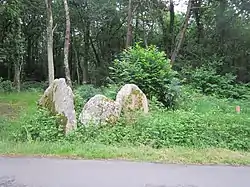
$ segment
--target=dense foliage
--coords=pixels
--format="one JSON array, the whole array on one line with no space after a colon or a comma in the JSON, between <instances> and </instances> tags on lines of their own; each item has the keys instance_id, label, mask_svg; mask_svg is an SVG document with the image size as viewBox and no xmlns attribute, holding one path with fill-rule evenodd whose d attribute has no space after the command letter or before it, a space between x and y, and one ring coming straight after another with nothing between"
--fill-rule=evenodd
<instances>
[{"instance_id":1,"label":"dense foliage","mask_svg":"<svg viewBox=\"0 0 250 187\"><path fill-rule=\"evenodd\" d=\"M57 141L63 138L64 136L64 130L60 120L61 120L60 116L52 116L47 110L43 109L40 109L35 112L31 118L27 118L27 120L23 121L23 125L22 123L20 131L15 134L14 134L16 139L18 140L33 141Z\"/></svg>"},{"instance_id":2,"label":"dense foliage","mask_svg":"<svg viewBox=\"0 0 250 187\"><path fill-rule=\"evenodd\" d=\"M250 82L249 48L250 44L249 32L249 2L232 0L212 1L193 0L192 9L187 28L174 64L173 68L177 70L192 70L202 66L209 67L212 61L221 64L215 66L216 74L223 75L229 73L236 77L236 82ZM124 0L101 1L97 0L88 1L74 0L68 0L70 11L71 29L69 57L69 65L71 72L71 79L76 82L88 82L98 85L104 84L109 73L108 68L116 57L125 47L127 27L128 1ZM6 79L14 81L16 71L21 70L21 81L46 81L48 76L46 45L46 22L47 22L45 1L35 0L2 0L0 4L0 76ZM156 45L159 51L163 51L170 57L176 47L185 17L185 13L178 11L177 1L173 1L173 9L169 9L170 5L168 1L158 0L132 1L132 45L140 41L145 46ZM53 47L55 68L55 77L64 77L63 51L65 28L65 15L62 1L56 0L52 2L52 8L54 27L54 43ZM182 2L182 6L187 4Z\"/></svg>"},{"instance_id":3,"label":"dense foliage","mask_svg":"<svg viewBox=\"0 0 250 187\"><path fill-rule=\"evenodd\" d=\"M185 73L186 79L187 77L186 83L193 86L193 88L199 90L202 94L212 95L224 98L245 99L249 99L250 97L249 92L250 94L250 88L249 84L236 83L236 76L234 76L230 73L226 73L225 75L221 75L216 72L214 68L209 68L201 67L194 70Z\"/></svg>"},{"instance_id":4,"label":"dense foliage","mask_svg":"<svg viewBox=\"0 0 250 187\"><path fill-rule=\"evenodd\" d=\"M113 67L109 68L112 70L111 75L113 80L120 85L128 83L132 83L138 85L139 87L150 99L154 96L167 107L173 107L179 95L180 90L179 89L178 81L176 78L176 72L172 70L170 60L166 59L166 55L158 50L155 46L152 46L145 48L140 47L138 43L136 46L125 51L121 54L119 58L114 61Z\"/></svg>"}]
</instances>

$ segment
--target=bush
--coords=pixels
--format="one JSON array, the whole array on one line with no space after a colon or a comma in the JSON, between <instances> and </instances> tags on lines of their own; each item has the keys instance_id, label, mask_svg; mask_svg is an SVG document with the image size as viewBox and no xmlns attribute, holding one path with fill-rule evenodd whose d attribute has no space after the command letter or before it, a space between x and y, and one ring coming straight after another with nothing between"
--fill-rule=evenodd
<instances>
[{"instance_id":1,"label":"bush","mask_svg":"<svg viewBox=\"0 0 250 187\"><path fill-rule=\"evenodd\" d=\"M167 107L173 107L176 103L180 92L179 81L174 77L178 74L171 69L171 65L169 60L165 56L164 52L160 52L155 46L151 46L147 48L143 48L136 44L136 46L125 51L121 54L120 58L115 60L112 67L110 67L111 71L111 77L113 81L121 85L122 84L133 83L139 86L139 87L150 99L154 96Z\"/></svg>"},{"instance_id":2,"label":"bush","mask_svg":"<svg viewBox=\"0 0 250 187\"><path fill-rule=\"evenodd\" d=\"M16 140L27 141L57 141L64 138L64 131L63 127L61 124L62 117L58 116L54 116L52 115L45 109L40 108L30 117L24 120L21 126L21 130L15 135Z\"/></svg>"},{"instance_id":3,"label":"bush","mask_svg":"<svg viewBox=\"0 0 250 187\"><path fill-rule=\"evenodd\" d=\"M89 99L97 94L101 94L102 92L100 88L96 88L94 85L88 84L83 84L85 85L78 86L74 91L75 98L74 100L76 112L78 114L80 113L84 105Z\"/></svg>"},{"instance_id":4,"label":"bush","mask_svg":"<svg viewBox=\"0 0 250 187\"><path fill-rule=\"evenodd\" d=\"M110 125L104 126L99 126L81 127L69 137L66 139L71 141L90 142L98 143L108 145L130 145L135 146L146 145L155 148L162 148L179 146L193 148L207 148L211 147L216 148L224 148L234 150L239 150L250 151L250 136L249 117L232 114L224 114L222 119L221 117L222 113L217 114L212 111L206 114L178 110L174 112L160 112L154 113L150 116L146 117L141 117L133 124L128 124L121 122L115 126Z\"/></svg>"},{"instance_id":5,"label":"bush","mask_svg":"<svg viewBox=\"0 0 250 187\"><path fill-rule=\"evenodd\" d=\"M4 79L0 77L0 92L7 92L7 93L15 91L15 89L12 82L8 80L4 80Z\"/></svg>"},{"instance_id":6,"label":"bush","mask_svg":"<svg viewBox=\"0 0 250 187\"><path fill-rule=\"evenodd\" d=\"M21 86L21 90L24 91L39 91L41 92L49 86L47 83L47 82L30 81L25 81L27 82L23 82Z\"/></svg>"},{"instance_id":7,"label":"bush","mask_svg":"<svg viewBox=\"0 0 250 187\"><path fill-rule=\"evenodd\" d=\"M201 93L209 95L215 95L221 97L227 98L242 99L246 99L250 98L250 87L246 85L240 84L236 84L236 77L231 74L219 75L214 68L209 68L201 67L189 72L185 74L188 78L188 84L192 85L195 89L199 90Z\"/></svg>"},{"instance_id":8,"label":"bush","mask_svg":"<svg viewBox=\"0 0 250 187\"><path fill-rule=\"evenodd\" d=\"M102 94L111 99L115 100L116 98L116 96L118 92L120 87L117 85L113 84L109 84L109 85L102 87L101 90Z\"/></svg>"}]
</instances>

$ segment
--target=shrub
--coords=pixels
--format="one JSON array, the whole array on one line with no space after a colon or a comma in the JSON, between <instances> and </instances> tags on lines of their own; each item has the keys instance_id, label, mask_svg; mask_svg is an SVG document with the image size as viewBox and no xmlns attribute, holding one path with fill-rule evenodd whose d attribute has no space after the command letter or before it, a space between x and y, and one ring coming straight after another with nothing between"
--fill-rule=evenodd
<instances>
[{"instance_id":1,"label":"shrub","mask_svg":"<svg viewBox=\"0 0 250 187\"><path fill-rule=\"evenodd\" d=\"M250 87L247 85L240 84L236 84L236 77L231 74L227 74L223 75L218 74L214 68L201 67L194 70L185 73L188 79L187 83L191 85L202 93L208 95L215 95L219 97L239 99L246 99L250 98Z\"/></svg>"},{"instance_id":2,"label":"shrub","mask_svg":"<svg viewBox=\"0 0 250 187\"><path fill-rule=\"evenodd\" d=\"M79 94L85 101L89 100L89 99L97 94L98 94L102 93L101 89L94 86L95 85L89 84L85 84L80 86L79 86L75 89L75 93Z\"/></svg>"},{"instance_id":3,"label":"shrub","mask_svg":"<svg viewBox=\"0 0 250 187\"><path fill-rule=\"evenodd\" d=\"M0 77L0 92L7 92L7 93L15 91L15 89L12 82L8 80L4 80L4 79Z\"/></svg>"},{"instance_id":4,"label":"shrub","mask_svg":"<svg viewBox=\"0 0 250 187\"><path fill-rule=\"evenodd\" d=\"M162 148L179 146L193 148L207 148L212 147L221 148L225 148L233 150L239 150L250 151L250 134L249 119L244 115L239 115L231 113L222 115L225 117L221 118L222 113L219 112L214 110L205 114L203 113L190 112L179 110L174 111L176 112L168 111L153 113L147 117L143 116L138 118L138 120L128 125L122 121L116 125L81 127L76 130L68 140L72 141L89 142L93 142L108 145L131 145L135 146L146 145L155 148Z\"/></svg>"},{"instance_id":5,"label":"shrub","mask_svg":"<svg viewBox=\"0 0 250 187\"><path fill-rule=\"evenodd\" d=\"M171 65L169 60L165 56L164 52L160 52L155 46L151 46L147 48L143 48L136 44L136 46L124 51L121 55L119 59L114 60L113 66L110 67L111 71L111 77L116 83L120 84L133 83L139 86L139 87L150 99L154 96L167 107L172 107L175 105L180 91L178 81L175 77L177 73L171 69Z\"/></svg>"},{"instance_id":6,"label":"shrub","mask_svg":"<svg viewBox=\"0 0 250 187\"><path fill-rule=\"evenodd\" d=\"M111 99L115 100L116 98L116 96L118 92L120 87L118 85L112 84L108 84L110 85L105 86L104 85L101 89L102 94Z\"/></svg>"},{"instance_id":7,"label":"shrub","mask_svg":"<svg viewBox=\"0 0 250 187\"><path fill-rule=\"evenodd\" d=\"M54 116L52 115L45 109L40 108L31 116L24 120L21 126L21 130L15 135L16 140L27 141L57 141L63 138L64 138L64 131L63 127L61 124L62 117L58 116Z\"/></svg>"},{"instance_id":8,"label":"shrub","mask_svg":"<svg viewBox=\"0 0 250 187\"><path fill-rule=\"evenodd\" d=\"M85 85L78 86L74 91L75 98L74 99L75 106L76 112L78 115L81 112L82 108L84 105L89 99L97 94L101 94L102 92L100 88L96 88L94 85L88 84L83 84Z\"/></svg>"},{"instance_id":9,"label":"shrub","mask_svg":"<svg viewBox=\"0 0 250 187\"><path fill-rule=\"evenodd\" d=\"M26 81L22 83L21 88L22 91L37 91L41 92L46 89L49 85L48 86L47 82L30 81L29 81Z\"/></svg>"}]
</instances>

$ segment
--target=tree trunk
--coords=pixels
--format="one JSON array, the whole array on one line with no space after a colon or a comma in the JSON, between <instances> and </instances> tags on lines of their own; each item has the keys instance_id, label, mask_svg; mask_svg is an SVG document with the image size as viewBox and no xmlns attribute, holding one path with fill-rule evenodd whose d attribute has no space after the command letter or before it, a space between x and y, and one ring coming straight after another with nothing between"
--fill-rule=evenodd
<instances>
[{"instance_id":1,"label":"tree trunk","mask_svg":"<svg viewBox=\"0 0 250 187\"><path fill-rule=\"evenodd\" d=\"M66 31L65 36L64 53L64 65L66 80L69 86L72 87L72 83L70 73L69 64L68 60L69 62L68 55L69 57L69 52L70 36L70 22L69 9L67 0L64 0L64 5L66 17Z\"/></svg>"},{"instance_id":2,"label":"tree trunk","mask_svg":"<svg viewBox=\"0 0 250 187\"><path fill-rule=\"evenodd\" d=\"M17 92L20 92L21 88L21 68L22 62L21 64L18 58L18 62L15 62L14 65L14 84L16 88Z\"/></svg>"},{"instance_id":3,"label":"tree trunk","mask_svg":"<svg viewBox=\"0 0 250 187\"><path fill-rule=\"evenodd\" d=\"M223 41L226 35L227 23L226 24L225 12L227 5L228 4L226 0L222 0L219 2L219 6L217 7L216 14L216 27L217 33L220 39L220 42L224 42Z\"/></svg>"},{"instance_id":4,"label":"tree trunk","mask_svg":"<svg viewBox=\"0 0 250 187\"><path fill-rule=\"evenodd\" d=\"M72 48L73 53L72 51L72 57L74 53L74 59L75 63L74 63L76 71L77 81L78 86L80 84L80 80L79 65L79 60L78 53L76 49L76 43L75 36L75 32L73 32L72 41L72 46L71 44Z\"/></svg>"},{"instance_id":5,"label":"tree trunk","mask_svg":"<svg viewBox=\"0 0 250 187\"><path fill-rule=\"evenodd\" d=\"M202 0L196 0L194 4L195 10L194 8L194 13L197 29L197 42L200 43L200 42L203 37L203 26L201 20L202 13L200 12L202 12L201 7Z\"/></svg>"},{"instance_id":6,"label":"tree trunk","mask_svg":"<svg viewBox=\"0 0 250 187\"><path fill-rule=\"evenodd\" d=\"M169 56L172 52L172 46L174 42L174 22L175 18L174 5L174 1L172 0L170 0L170 9L169 7L170 15L170 22L169 31L170 35L169 40L169 44L168 46Z\"/></svg>"},{"instance_id":7,"label":"tree trunk","mask_svg":"<svg viewBox=\"0 0 250 187\"><path fill-rule=\"evenodd\" d=\"M145 47L148 47L147 34L145 26L146 22L145 24L144 14L143 17L143 21L142 19L143 27L143 33L144 43Z\"/></svg>"},{"instance_id":8,"label":"tree trunk","mask_svg":"<svg viewBox=\"0 0 250 187\"><path fill-rule=\"evenodd\" d=\"M23 58L24 52L23 48L24 48L23 44L22 31L21 27L22 21L21 19L18 19L18 23L17 34L15 39L17 40L15 41L16 47L16 52L14 60L14 84L16 88L17 92L20 92L21 88L21 73L23 62Z\"/></svg>"},{"instance_id":9,"label":"tree trunk","mask_svg":"<svg viewBox=\"0 0 250 187\"><path fill-rule=\"evenodd\" d=\"M129 0L128 11L127 27L127 31L126 44L126 49L131 46L132 40L132 0Z\"/></svg>"},{"instance_id":10,"label":"tree trunk","mask_svg":"<svg viewBox=\"0 0 250 187\"><path fill-rule=\"evenodd\" d=\"M77 78L77 84L80 84L80 79L79 66L78 55L76 50L74 50L75 54L75 63Z\"/></svg>"},{"instance_id":11,"label":"tree trunk","mask_svg":"<svg viewBox=\"0 0 250 187\"><path fill-rule=\"evenodd\" d=\"M175 47L173 53L171 55L171 65L172 63L172 66L175 61L180 49L184 39L185 34L188 24L189 19L190 17L193 1L194 0L189 0L184 22L177 37Z\"/></svg>"},{"instance_id":12,"label":"tree trunk","mask_svg":"<svg viewBox=\"0 0 250 187\"><path fill-rule=\"evenodd\" d=\"M89 77L88 64L89 56L90 40L90 23L89 18L85 18L87 19L86 22L85 32L83 33L85 33L84 40L84 58L83 63L81 67L82 67L83 75L83 84L89 83L90 81Z\"/></svg>"},{"instance_id":13,"label":"tree trunk","mask_svg":"<svg viewBox=\"0 0 250 187\"><path fill-rule=\"evenodd\" d=\"M53 52L53 23L52 6L52 0L45 0L47 12L47 47L48 65L48 72L49 84L51 85L53 83L54 79L54 69Z\"/></svg>"},{"instance_id":14,"label":"tree trunk","mask_svg":"<svg viewBox=\"0 0 250 187\"><path fill-rule=\"evenodd\" d=\"M168 48L168 41L167 32L167 28L164 20L163 15L161 8L159 8L158 15L160 17L158 17L160 25L161 25L162 33L162 35L163 39L162 37L164 47L164 51L166 55L170 55L167 53L169 53Z\"/></svg>"}]
</instances>

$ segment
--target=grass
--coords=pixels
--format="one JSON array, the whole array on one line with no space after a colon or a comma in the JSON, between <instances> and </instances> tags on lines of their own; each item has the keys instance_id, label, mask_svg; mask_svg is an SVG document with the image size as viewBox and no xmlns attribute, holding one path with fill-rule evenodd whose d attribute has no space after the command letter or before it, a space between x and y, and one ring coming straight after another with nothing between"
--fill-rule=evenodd
<instances>
[{"instance_id":1,"label":"grass","mask_svg":"<svg viewBox=\"0 0 250 187\"><path fill-rule=\"evenodd\" d=\"M0 140L10 139L9 138L10 134L16 130L14 129L18 129L20 125L20 122L27 116L29 116L33 114L36 109L36 102L39 98L41 94L36 92L22 92L20 93L0 93Z\"/></svg>"},{"instance_id":2,"label":"grass","mask_svg":"<svg viewBox=\"0 0 250 187\"><path fill-rule=\"evenodd\" d=\"M53 156L92 159L119 159L156 162L171 163L200 164L220 164L243 165L250 165L250 152L240 150L230 150L226 147L213 145L209 147L203 146L191 147L193 146L181 146L177 143L170 148L165 146L156 149L148 145L135 144L131 146L125 143L108 145L105 141L113 137L117 138L117 133L113 128L108 128L102 133L108 136L92 137L92 141L86 142L78 141L70 142L66 141L56 142L14 142L9 138L12 133L18 130L21 121L26 118L33 115L36 110L36 102L39 98L41 94L36 92L21 92L23 93L0 94L0 154L5 155L20 155ZM242 101L231 101L218 99L197 95L186 102L182 109L175 112L164 112L160 114L152 114L152 116L144 120L141 126L153 127L152 132L158 131L161 132L164 125L171 125L171 127L181 127L179 130L186 126L186 127L198 128L195 126L188 126L193 119L192 125L201 122L204 126L214 124L215 127L228 128L227 123L234 125L235 124L236 128L241 125L250 124L250 112L247 106L250 106L248 102ZM242 106L242 110L241 114L235 114L235 108L236 104ZM127 127L126 130L129 134L133 133L133 127ZM10 107L11 109L6 111L1 105ZM185 134L189 134L189 131L185 132L179 132ZM157 125L162 123L162 127ZM121 139L124 136L120 135ZM188 123L183 124L184 121ZM245 140L243 136L242 141Z\"/></svg>"},{"instance_id":3,"label":"grass","mask_svg":"<svg viewBox=\"0 0 250 187\"><path fill-rule=\"evenodd\" d=\"M165 163L198 164L219 164L242 165L250 165L250 153L237 151L232 151L224 149L193 149L180 147L164 149L154 149L150 147L145 146L135 147L124 147L110 146L92 143L83 144L81 143L71 144L67 142L54 143L44 142L22 143L4 142L0 142L0 153L3 155L20 156L18 155L35 156L47 156L69 158L97 159L115 159L137 161L144 161Z\"/></svg>"}]
</instances>

